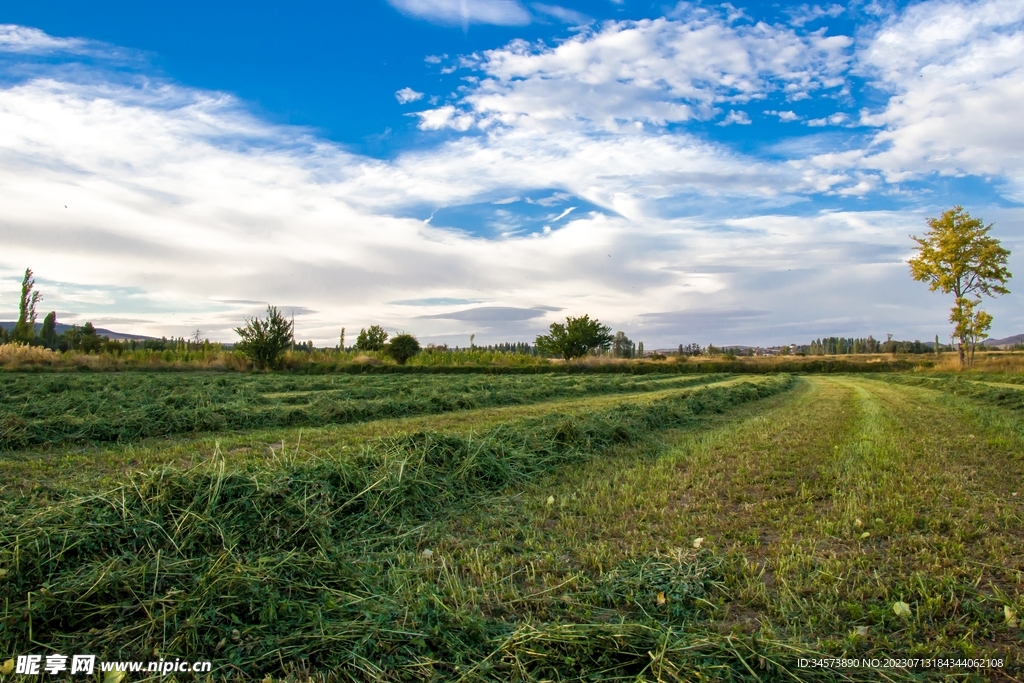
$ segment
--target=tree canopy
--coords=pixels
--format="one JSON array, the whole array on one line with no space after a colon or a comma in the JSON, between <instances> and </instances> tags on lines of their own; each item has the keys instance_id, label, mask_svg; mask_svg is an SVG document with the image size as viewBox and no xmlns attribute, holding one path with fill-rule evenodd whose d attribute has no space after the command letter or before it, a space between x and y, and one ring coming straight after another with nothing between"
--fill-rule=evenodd
<instances>
[{"instance_id":1,"label":"tree canopy","mask_svg":"<svg viewBox=\"0 0 1024 683\"><path fill-rule=\"evenodd\" d=\"M587 314L580 317L567 316L565 323L551 323L548 335L541 335L536 338L536 345L539 352L546 355L558 355L567 360L584 356L592 349L608 349L613 341L610 327L602 324L596 319L591 320Z\"/></svg>"},{"instance_id":2,"label":"tree canopy","mask_svg":"<svg viewBox=\"0 0 1024 683\"><path fill-rule=\"evenodd\" d=\"M26 268L21 288L21 294L19 306L19 316L13 332L13 339L27 343L32 342L36 335L35 326L37 314L36 307L42 297L38 291L33 291L35 282L31 268Z\"/></svg>"},{"instance_id":3,"label":"tree canopy","mask_svg":"<svg viewBox=\"0 0 1024 683\"><path fill-rule=\"evenodd\" d=\"M954 335L959 341L960 364L964 364L966 350L985 338L992 322L992 316L979 308L982 295L996 296L1010 293L1005 283L1012 277L1006 266L1010 251L1002 247L999 240L989 234L993 225L987 225L979 218L974 218L961 206L957 205L937 218L928 218L929 231L923 237L911 236L918 244L917 255L909 261L913 279L929 283L930 290L954 295L954 302L949 320L954 324Z\"/></svg>"},{"instance_id":4,"label":"tree canopy","mask_svg":"<svg viewBox=\"0 0 1024 683\"><path fill-rule=\"evenodd\" d=\"M276 306L267 306L267 319L253 318L247 319L244 326L235 328L242 340L235 346L249 358L257 369L268 369L276 366L283 352L293 341L293 324L285 319Z\"/></svg>"},{"instance_id":5,"label":"tree canopy","mask_svg":"<svg viewBox=\"0 0 1024 683\"><path fill-rule=\"evenodd\" d=\"M373 325L368 329L361 329L355 344L357 350L364 351L378 351L383 350L387 341L389 335L380 325Z\"/></svg>"}]
</instances>

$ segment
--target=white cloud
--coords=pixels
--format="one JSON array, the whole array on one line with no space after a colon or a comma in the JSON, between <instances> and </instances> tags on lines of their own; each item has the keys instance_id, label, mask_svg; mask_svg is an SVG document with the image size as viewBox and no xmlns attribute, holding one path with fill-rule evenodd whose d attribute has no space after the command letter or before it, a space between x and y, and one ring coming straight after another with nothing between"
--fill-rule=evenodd
<instances>
[{"instance_id":1,"label":"white cloud","mask_svg":"<svg viewBox=\"0 0 1024 683\"><path fill-rule=\"evenodd\" d=\"M438 130L449 128L463 132L469 129L475 121L471 116L459 113L453 105L447 105L439 108L415 113L420 119L419 127L423 130Z\"/></svg>"},{"instance_id":2,"label":"white cloud","mask_svg":"<svg viewBox=\"0 0 1024 683\"><path fill-rule=\"evenodd\" d=\"M471 24L491 24L511 26L529 24L531 20L529 12L516 0L388 0L388 2L402 12L413 17L425 19L440 24L467 27Z\"/></svg>"},{"instance_id":3,"label":"white cloud","mask_svg":"<svg viewBox=\"0 0 1024 683\"><path fill-rule=\"evenodd\" d=\"M752 122L747 113L741 110L730 110L724 119L718 125L724 126L733 124L746 125L750 125Z\"/></svg>"},{"instance_id":4,"label":"white cloud","mask_svg":"<svg viewBox=\"0 0 1024 683\"><path fill-rule=\"evenodd\" d=\"M151 320L128 331L186 335L197 326L225 340L242 316L261 312L258 302L291 303L316 311L302 317L299 336L333 344L341 324L353 328L376 322L429 337L482 332L478 339L528 339L559 315L588 312L654 344L795 341L823 334L896 333L931 338L930 321L944 321L944 302L906 284L907 234L921 228L923 215L904 212L814 212L785 216L764 205L782 206L815 194L864 196L882 186L875 167L927 165L904 151L907 141L881 140L872 155L831 142L842 130L811 135L821 147L760 158L736 152L667 123L745 115L738 107L771 94L780 100L842 87L850 40L728 20L712 12L650 21L609 23L552 47L517 42L470 59L483 76L440 107L414 114L422 130L449 131L386 161L355 155L300 128L271 125L252 116L232 97L153 81L104 80L102 72L72 82L69 70L0 88L0 239L1 306L13 309L19 273L31 264L50 305L85 316ZM516 201L549 207L549 227L539 234L494 239L433 227L421 219L437 208L484 202L510 211ZM452 318L417 319L396 301L471 300L492 307L563 310L505 325ZM897 95L884 111L864 117L888 136L910 124L893 114ZM716 338L689 339L688 334L711 334L714 322L687 324L687 309L719 310ZM679 216L716 203L725 218ZM601 208L605 215L578 208L577 197ZM1001 151L1000 165L1011 170L1012 149ZM796 113L769 111L783 120Z\"/></svg>"},{"instance_id":5,"label":"white cloud","mask_svg":"<svg viewBox=\"0 0 1024 683\"><path fill-rule=\"evenodd\" d=\"M394 94L400 104L406 104L417 101L423 98L424 93L418 92L409 87L406 87L399 90Z\"/></svg>"},{"instance_id":6,"label":"white cloud","mask_svg":"<svg viewBox=\"0 0 1024 683\"><path fill-rule=\"evenodd\" d=\"M849 58L850 38L816 32L801 36L790 29L763 24L733 23L720 14L694 11L679 20L665 19L605 23L599 30L584 32L553 47L516 41L463 62L483 73L483 78L464 96L461 106L482 124L545 129L586 126L612 132L637 122L660 126L673 122L714 118L725 104L746 102L779 90L793 100L806 93L841 86Z\"/></svg>"},{"instance_id":7,"label":"white cloud","mask_svg":"<svg viewBox=\"0 0 1024 683\"><path fill-rule=\"evenodd\" d=\"M823 127L829 125L837 126L842 124L849 119L848 115L842 112L838 112L826 117L811 119L806 122L806 125L813 127Z\"/></svg>"},{"instance_id":8,"label":"white cloud","mask_svg":"<svg viewBox=\"0 0 1024 683\"><path fill-rule=\"evenodd\" d=\"M788 8L784 10L791 17L790 24L798 27L802 27L806 24L825 17L829 17L834 18L840 16L845 10L840 4L832 4L826 7L819 5L810 5L804 4L797 7Z\"/></svg>"},{"instance_id":9,"label":"white cloud","mask_svg":"<svg viewBox=\"0 0 1024 683\"><path fill-rule=\"evenodd\" d=\"M883 110L862 116L862 123L880 127L864 166L881 169L892 183L937 172L946 175L970 174L1002 178L1004 194L1024 201L1024 98L1024 5L1015 0L990 0L973 2L932 2L913 5L902 14L892 18L859 53L860 66L876 85L893 93Z\"/></svg>"},{"instance_id":10,"label":"white cloud","mask_svg":"<svg viewBox=\"0 0 1024 683\"><path fill-rule=\"evenodd\" d=\"M7 24L0 24L0 52L31 54L38 54L54 52L60 52L81 53L87 51L93 43L81 39L53 37L38 29L29 27Z\"/></svg>"},{"instance_id":11,"label":"white cloud","mask_svg":"<svg viewBox=\"0 0 1024 683\"><path fill-rule=\"evenodd\" d=\"M430 337L481 331L480 337L528 339L560 314L587 312L627 329L638 329L649 344L678 343L681 328L656 324L639 313L714 306L775 311L775 322L823 314L812 307L797 315L777 303L792 284L765 285L766 272L789 264L832 277L877 259L877 237L850 229L838 244L822 249L822 226L862 221L862 217L783 218L724 222L660 218L647 202L678 193L775 193L786 170L742 158L684 136L625 135L608 142L583 135L527 137L513 130L456 140L435 149L407 153L390 163L353 155L297 129L271 126L251 117L231 97L168 86L154 88L37 80L0 89L0 232L6 248L0 257L7 279L0 305L13 306L18 273L27 264L36 269L49 305L87 317L149 319L124 331L185 334L199 326L214 338L232 339L231 328L263 307L230 300L288 303L314 310L300 320L299 336L333 344L339 326L355 327L375 322ZM535 236L488 240L433 228L418 220L394 217L403 205L426 201L443 205L508 187L559 187L619 212L617 216L562 214L559 229ZM387 303L420 297L482 300L492 306L556 306L564 311L505 325L450 319L412 320L409 310ZM732 341L776 339L783 332L759 319L759 332L737 323ZM891 240L905 240L906 227L888 216L874 222ZM74 291L110 294L86 302ZM797 173L784 182L803 183Z\"/></svg>"},{"instance_id":12,"label":"white cloud","mask_svg":"<svg viewBox=\"0 0 1024 683\"><path fill-rule=\"evenodd\" d=\"M790 122L798 120L800 118L795 112L787 110L785 111L769 110L765 110L764 114L776 116L783 122Z\"/></svg>"},{"instance_id":13,"label":"white cloud","mask_svg":"<svg viewBox=\"0 0 1024 683\"><path fill-rule=\"evenodd\" d=\"M535 11L552 17L567 24L580 25L591 23L593 20L583 13L567 8L560 6L534 2L531 6Z\"/></svg>"}]
</instances>

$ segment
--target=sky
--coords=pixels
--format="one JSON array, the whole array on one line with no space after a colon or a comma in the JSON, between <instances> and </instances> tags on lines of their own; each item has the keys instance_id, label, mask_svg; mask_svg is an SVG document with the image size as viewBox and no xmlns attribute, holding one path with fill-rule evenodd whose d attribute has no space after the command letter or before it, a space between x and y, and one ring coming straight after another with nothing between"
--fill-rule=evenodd
<instances>
[{"instance_id":1,"label":"sky","mask_svg":"<svg viewBox=\"0 0 1024 683\"><path fill-rule=\"evenodd\" d=\"M272 303L294 317L297 338L332 346L374 323L437 345L529 341L565 316L589 314L650 348L702 345L805 343L822 336L948 340L950 299L911 279L907 262L928 219L958 204L984 219L1011 252L1010 271L1024 275L1024 4L1017 0L732 4L606 0L365 0L361 2L0 1L0 320L15 320L23 269L33 268L44 312L55 310L58 321L147 335L237 340L234 328ZM1024 307L1018 293L987 301L995 338L1024 333Z\"/></svg>"}]
</instances>

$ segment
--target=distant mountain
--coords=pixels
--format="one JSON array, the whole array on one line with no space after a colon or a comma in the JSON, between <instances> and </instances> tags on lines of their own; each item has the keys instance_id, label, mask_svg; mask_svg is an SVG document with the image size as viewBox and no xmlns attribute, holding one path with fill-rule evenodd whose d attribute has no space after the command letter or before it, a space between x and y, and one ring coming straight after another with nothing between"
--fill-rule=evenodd
<instances>
[{"instance_id":1,"label":"distant mountain","mask_svg":"<svg viewBox=\"0 0 1024 683\"><path fill-rule=\"evenodd\" d=\"M143 341L156 339L157 338L113 331L103 328L96 328L97 334L102 337L105 336L112 340L122 341L129 340ZM56 323L55 330L58 335L72 328L72 325L61 323ZM1 321L0 326L9 332L13 330L16 325L16 321ZM37 322L35 326L37 333L41 328L41 323Z\"/></svg>"},{"instance_id":2,"label":"distant mountain","mask_svg":"<svg viewBox=\"0 0 1024 683\"><path fill-rule=\"evenodd\" d=\"M1024 333L1000 339L988 339L983 342L983 345L997 347L1010 346L1024 342Z\"/></svg>"}]
</instances>

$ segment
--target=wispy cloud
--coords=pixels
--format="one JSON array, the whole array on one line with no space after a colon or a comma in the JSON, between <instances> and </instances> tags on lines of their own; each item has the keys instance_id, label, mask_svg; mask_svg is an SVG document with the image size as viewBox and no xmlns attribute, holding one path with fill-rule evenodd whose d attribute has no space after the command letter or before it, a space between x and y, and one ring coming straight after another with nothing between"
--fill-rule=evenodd
<instances>
[{"instance_id":1,"label":"wispy cloud","mask_svg":"<svg viewBox=\"0 0 1024 683\"><path fill-rule=\"evenodd\" d=\"M552 17L562 22L579 26L591 23L593 19L582 13L571 9L556 5L535 2L530 5L537 12Z\"/></svg>"},{"instance_id":2,"label":"wispy cloud","mask_svg":"<svg viewBox=\"0 0 1024 683\"><path fill-rule=\"evenodd\" d=\"M0 52L28 54L42 54L56 52L63 52L80 54L90 52L97 43L75 38L61 38L52 36L36 28L7 24L0 24Z\"/></svg>"},{"instance_id":3,"label":"wispy cloud","mask_svg":"<svg viewBox=\"0 0 1024 683\"><path fill-rule=\"evenodd\" d=\"M529 24L531 20L529 12L516 0L387 0L391 5L405 14L440 24L467 27L472 24L491 24L513 26Z\"/></svg>"}]
</instances>

